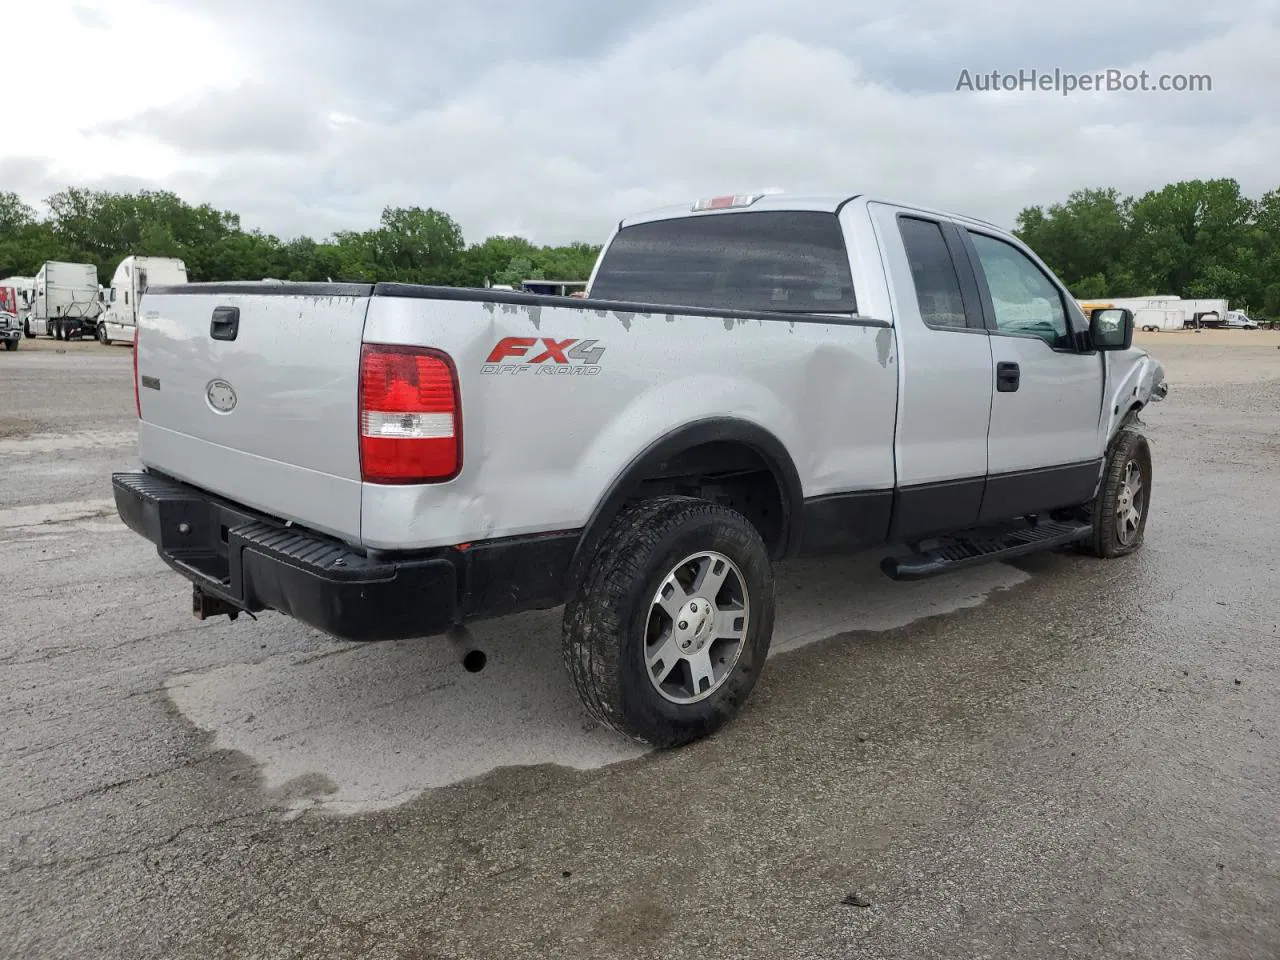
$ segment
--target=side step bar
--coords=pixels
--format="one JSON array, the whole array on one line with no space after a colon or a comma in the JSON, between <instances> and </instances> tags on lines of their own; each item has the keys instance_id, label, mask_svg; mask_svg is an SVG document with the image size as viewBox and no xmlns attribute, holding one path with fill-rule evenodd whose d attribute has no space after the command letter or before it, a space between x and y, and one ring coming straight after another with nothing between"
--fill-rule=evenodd
<instances>
[{"instance_id":1,"label":"side step bar","mask_svg":"<svg viewBox=\"0 0 1280 960\"><path fill-rule=\"evenodd\" d=\"M1086 539L1092 534L1092 524L1075 522L1043 522L1007 531L977 532L943 540L936 546L904 558L886 557L881 564L882 571L891 579L903 581L923 579L960 569L1059 547Z\"/></svg>"}]
</instances>

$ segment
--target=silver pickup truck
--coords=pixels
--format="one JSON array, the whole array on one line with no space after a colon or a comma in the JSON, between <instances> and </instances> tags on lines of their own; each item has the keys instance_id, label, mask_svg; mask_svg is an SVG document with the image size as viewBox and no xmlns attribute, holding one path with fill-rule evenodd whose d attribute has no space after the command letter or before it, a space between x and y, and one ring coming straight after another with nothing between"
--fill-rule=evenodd
<instances>
[{"instance_id":1,"label":"silver pickup truck","mask_svg":"<svg viewBox=\"0 0 1280 960\"><path fill-rule=\"evenodd\" d=\"M589 712L623 734L660 747L709 735L741 709L764 665L774 623L774 561L892 545L882 568L890 578L916 578L1068 544L1100 557L1120 557L1141 545L1150 501L1152 460L1135 415L1167 391L1161 366L1132 345L1133 317L1127 310L1099 310L1087 318L1052 272L1016 238L985 222L863 197L721 197L620 222L596 263L585 299L395 284L227 283L151 288L143 305L134 357L142 470L112 477L119 515L192 584L197 617L275 610L345 639L413 638L455 632L470 620L562 605L564 661Z\"/></svg>"}]
</instances>

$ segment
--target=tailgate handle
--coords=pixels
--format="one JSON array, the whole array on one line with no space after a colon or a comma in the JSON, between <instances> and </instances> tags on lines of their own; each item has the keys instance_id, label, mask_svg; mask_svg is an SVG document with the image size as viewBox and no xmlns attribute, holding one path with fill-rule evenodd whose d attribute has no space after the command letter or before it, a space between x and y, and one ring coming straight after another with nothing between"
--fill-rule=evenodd
<instances>
[{"instance_id":1,"label":"tailgate handle","mask_svg":"<svg viewBox=\"0 0 1280 960\"><path fill-rule=\"evenodd\" d=\"M240 314L238 307L221 306L214 309L210 328L211 339L223 341L234 341L238 334Z\"/></svg>"}]
</instances>

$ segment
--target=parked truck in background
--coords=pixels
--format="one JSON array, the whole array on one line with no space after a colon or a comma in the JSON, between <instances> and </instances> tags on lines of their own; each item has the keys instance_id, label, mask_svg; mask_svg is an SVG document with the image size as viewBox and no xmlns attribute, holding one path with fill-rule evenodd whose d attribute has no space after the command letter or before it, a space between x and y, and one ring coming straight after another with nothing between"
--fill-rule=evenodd
<instances>
[{"instance_id":1,"label":"parked truck in background","mask_svg":"<svg viewBox=\"0 0 1280 960\"><path fill-rule=\"evenodd\" d=\"M1228 311L1222 326L1228 328L1254 330L1259 329L1259 323L1243 311Z\"/></svg>"},{"instance_id":2,"label":"parked truck in background","mask_svg":"<svg viewBox=\"0 0 1280 960\"><path fill-rule=\"evenodd\" d=\"M175 258L128 256L117 266L105 297L104 312L97 321L96 336L104 345L119 341L133 343L141 300L150 284L170 286L186 284L188 280L187 270L183 260Z\"/></svg>"},{"instance_id":3,"label":"parked truck in background","mask_svg":"<svg viewBox=\"0 0 1280 960\"><path fill-rule=\"evenodd\" d=\"M19 300L18 289L14 286L0 285L0 342L3 342L5 351L12 351L17 349L23 336L23 327L19 312Z\"/></svg>"},{"instance_id":4,"label":"parked truck in background","mask_svg":"<svg viewBox=\"0 0 1280 960\"><path fill-rule=\"evenodd\" d=\"M17 314L20 328L25 332L26 328L26 321L29 314L34 287L34 278L22 276L10 276L0 280L0 286L14 288L17 301Z\"/></svg>"},{"instance_id":5,"label":"parked truck in background","mask_svg":"<svg viewBox=\"0 0 1280 960\"><path fill-rule=\"evenodd\" d=\"M584 299L398 284L189 284L148 290L134 351L140 470L112 476L118 514L192 585L196 617L276 610L341 638L367 640L465 634L467 621L564 604L562 654L585 708L601 722L648 745L673 746L711 734L741 709L764 667L774 627L774 562L896 545L881 567L890 578L914 579L1068 544L1100 558L1124 556L1141 546L1151 502L1152 460L1137 414L1166 391L1162 366L1132 344L1132 312L1115 308L1085 316L1046 265L1011 233L979 220L859 196L793 197L721 197L624 219L601 251Z\"/></svg>"},{"instance_id":6,"label":"parked truck in background","mask_svg":"<svg viewBox=\"0 0 1280 960\"><path fill-rule=\"evenodd\" d=\"M51 336L59 340L75 339L87 334L91 336L96 333L96 324L102 308L102 294L95 265L49 261L41 266L34 279L31 308L26 323L26 329L30 336Z\"/></svg>"}]
</instances>

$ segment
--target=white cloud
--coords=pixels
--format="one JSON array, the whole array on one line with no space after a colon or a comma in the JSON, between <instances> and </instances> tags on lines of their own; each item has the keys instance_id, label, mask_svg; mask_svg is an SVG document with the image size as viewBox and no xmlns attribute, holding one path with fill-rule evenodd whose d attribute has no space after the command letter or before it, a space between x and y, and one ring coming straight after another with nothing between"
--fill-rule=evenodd
<instances>
[{"instance_id":1,"label":"white cloud","mask_svg":"<svg viewBox=\"0 0 1280 960\"><path fill-rule=\"evenodd\" d=\"M188 165L182 151L169 145L133 142L99 133L102 123L125 119L153 107L177 102L222 85L232 85L242 77L243 64L218 25L151 0L111 0L107 2L43 0L38 3L11 3L5 8L5 84L10 93L5 110L8 135L0 148L0 161L22 156L39 158L46 170L31 186L45 190L102 178L131 177L146 181L159 181Z\"/></svg>"},{"instance_id":2,"label":"white cloud","mask_svg":"<svg viewBox=\"0 0 1280 960\"><path fill-rule=\"evenodd\" d=\"M220 20L197 0L167 14L167 27L148 27L127 82L105 71L93 99L62 130L85 130L55 148L16 138L0 149L0 161L27 154L52 160L23 190L59 188L58 176L86 179L132 175L239 212L247 224L287 234L371 226L383 204L435 206L456 216L470 240L495 232L521 232L541 240L599 239L625 213L710 193L771 188L886 194L1009 223L1025 204L1054 202L1076 187L1108 185L1136 193L1182 178L1234 176L1253 194L1280 185L1280 120L1272 91L1280 87L1280 32L1270 3L1245 0L1211 7L1147 0L1125 7L1089 0L1063 10L988 0L959 8L934 0L914 0L873 16L836 0L740 0L619 8L612 26L589 1L560 0L541 9L545 22L490 19L442 4L426 19L412 5L376 0L354 35L355 6L324 0L291 33L277 29L291 4L262 4L277 26L269 30L252 5L225 0ZM1083 73L1103 69L1213 75L1209 94L1037 93L974 94L954 90L960 70L1054 69ZM105 29L89 28L67 7L64 24L79 38L121 36L124 8L142 11L142 0L99 4ZM604 43L582 39L580 19L589 11ZM197 48L173 38L179 24L203 37ZM145 76L153 78L144 98L127 92ZM94 139L89 158L72 148ZM334 59L346 39L352 56Z\"/></svg>"}]
</instances>

